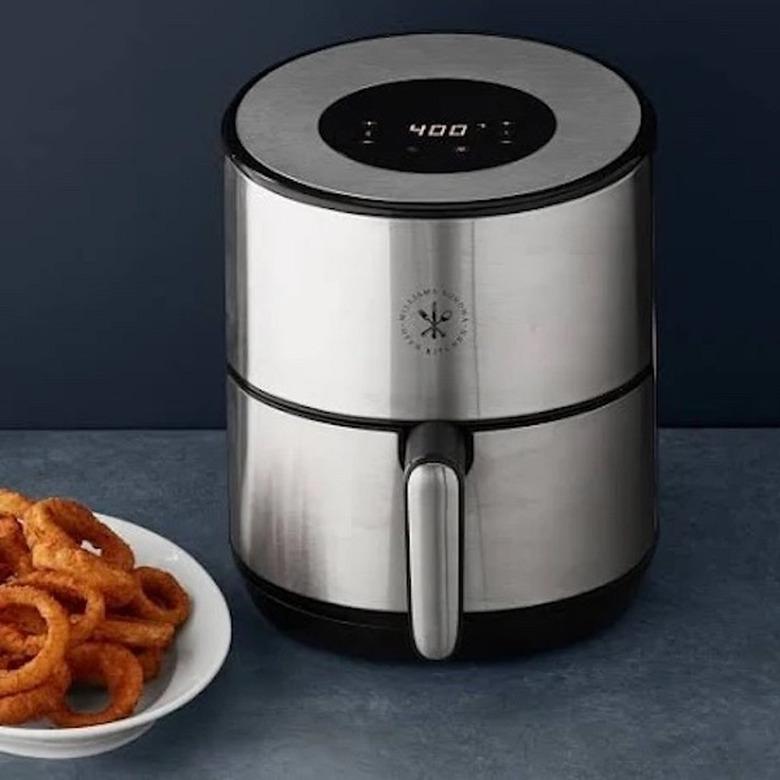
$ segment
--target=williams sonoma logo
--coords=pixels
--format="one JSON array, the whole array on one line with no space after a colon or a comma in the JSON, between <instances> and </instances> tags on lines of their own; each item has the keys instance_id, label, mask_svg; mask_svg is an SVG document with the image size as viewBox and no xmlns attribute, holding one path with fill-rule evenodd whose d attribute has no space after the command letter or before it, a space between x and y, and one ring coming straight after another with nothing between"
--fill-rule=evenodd
<instances>
[{"instance_id":1,"label":"williams sonoma logo","mask_svg":"<svg viewBox=\"0 0 780 780\"><path fill-rule=\"evenodd\" d=\"M399 313L399 319L402 335L407 344L426 355L437 355L451 351L463 342L467 334L470 320L468 311L462 299L456 294L442 288L431 287L416 291L406 299Z\"/></svg>"}]
</instances>

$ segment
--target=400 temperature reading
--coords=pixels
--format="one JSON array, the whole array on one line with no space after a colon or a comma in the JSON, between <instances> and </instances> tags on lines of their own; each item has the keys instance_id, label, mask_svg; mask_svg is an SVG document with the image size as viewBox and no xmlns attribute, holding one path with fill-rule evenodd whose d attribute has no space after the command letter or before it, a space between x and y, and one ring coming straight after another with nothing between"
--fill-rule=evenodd
<instances>
[{"instance_id":1,"label":"400 temperature reading","mask_svg":"<svg viewBox=\"0 0 780 780\"><path fill-rule=\"evenodd\" d=\"M461 138L465 136L468 131L468 124L421 124L413 123L409 125L409 132L420 137L446 137Z\"/></svg>"}]
</instances>

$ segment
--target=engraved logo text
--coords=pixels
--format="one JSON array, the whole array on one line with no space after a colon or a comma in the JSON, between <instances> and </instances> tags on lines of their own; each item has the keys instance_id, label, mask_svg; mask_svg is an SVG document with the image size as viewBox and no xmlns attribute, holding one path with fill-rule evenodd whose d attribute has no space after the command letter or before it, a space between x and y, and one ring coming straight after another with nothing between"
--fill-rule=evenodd
<instances>
[{"instance_id":1,"label":"engraved logo text","mask_svg":"<svg viewBox=\"0 0 780 780\"><path fill-rule=\"evenodd\" d=\"M431 287L418 290L410 295L404 302L399 313L401 333L406 343L418 351L427 355L438 355L449 352L461 344L468 333L470 318L468 310L461 297L449 290L443 288Z\"/></svg>"}]
</instances>

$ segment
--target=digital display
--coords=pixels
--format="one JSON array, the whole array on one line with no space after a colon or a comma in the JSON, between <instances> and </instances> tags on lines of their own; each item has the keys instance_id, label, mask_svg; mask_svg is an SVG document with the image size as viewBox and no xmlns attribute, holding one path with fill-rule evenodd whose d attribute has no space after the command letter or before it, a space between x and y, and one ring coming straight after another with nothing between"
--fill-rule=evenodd
<instances>
[{"instance_id":1,"label":"digital display","mask_svg":"<svg viewBox=\"0 0 780 780\"><path fill-rule=\"evenodd\" d=\"M409 131L419 137L436 137L463 138L468 131L469 126L468 123L455 123L451 124L441 123L432 123L429 125L422 123L412 123L409 127Z\"/></svg>"},{"instance_id":2,"label":"digital display","mask_svg":"<svg viewBox=\"0 0 780 780\"><path fill-rule=\"evenodd\" d=\"M411 172L460 172L492 167L521 159L540 148L554 135L556 124L554 114L542 101L522 91L503 85L459 79L423 79L382 84L353 93L331 105L322 115L319 125L321 135L330 146L350 158L373 166Z\"/></svg>"}]
</instances>

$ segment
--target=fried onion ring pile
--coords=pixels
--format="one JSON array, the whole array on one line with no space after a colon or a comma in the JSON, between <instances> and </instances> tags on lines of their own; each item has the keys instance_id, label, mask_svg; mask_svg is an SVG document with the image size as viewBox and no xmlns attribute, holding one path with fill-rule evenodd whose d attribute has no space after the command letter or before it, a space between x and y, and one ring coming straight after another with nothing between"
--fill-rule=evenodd
<instances>
[{"instance_id":1,"label":"fried onion ring pile","mask_svg":"<svg viewBox=\"0 0 780 780\"><path fill-rule=\"evenodd\" d=\"M132 549L85 506L69 499L52 498L36 501L14 491L0 488L0 725L15 725L44 718L60 728L77 728L115 721L133 713L142 695L144 682L157 677L178 629L190 614L190 597L170 573L150 567L137 567ZM109 704L99 712L78 712L65 697L79 685L96 685L108 690Z\"/></svg>"}]
</instances>

